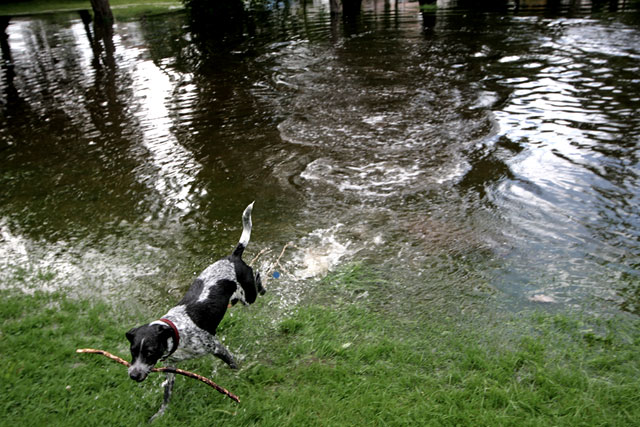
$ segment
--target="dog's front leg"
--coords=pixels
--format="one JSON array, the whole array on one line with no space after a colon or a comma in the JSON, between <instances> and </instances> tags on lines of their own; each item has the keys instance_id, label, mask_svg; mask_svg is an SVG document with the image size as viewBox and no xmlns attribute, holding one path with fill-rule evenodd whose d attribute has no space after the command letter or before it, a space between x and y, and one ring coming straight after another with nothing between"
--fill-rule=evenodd
<instances>
[{"instance_id":1,"label":"dog's front leg","mask_svg":"<svg viewBox=\"0 0 640 427\"><path fill-rule=\"evenodd\" d=\"M238 367L233 356L225 346L221 343L217 337L213 338L214 345L213 354L217 357L223 361L228 364L231 369L238 369Z\"/></svg>"},{"instance_id":2,"label":"dog's front leg","mask_svg":"<svg viewBox=\"0 0 640 427\"><path fill-rule=\"evenodd\" d=\"M156 419L162 416L168 407L172 392L175 380L175 373L166 373L166 380L164 383L164 395L163 402L161 406L157 412L149 419L149 423L153 422Z\"/></svg>"}]
</instances>

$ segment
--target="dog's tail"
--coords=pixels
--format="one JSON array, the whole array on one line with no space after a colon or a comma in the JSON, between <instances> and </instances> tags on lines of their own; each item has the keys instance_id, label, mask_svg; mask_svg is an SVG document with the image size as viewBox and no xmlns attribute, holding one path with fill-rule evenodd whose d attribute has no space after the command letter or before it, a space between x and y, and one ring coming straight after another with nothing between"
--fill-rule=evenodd
<instances>
[{"instance_id":1,"label":"dog's tail","mask_svg":"<svg viewBox=\"0 0 640 427\"><path fill-rule=\"evenodd\" d=\"M245 249L249 242L252 228L251 214L254 202L253 202L245 208L242 216L243 230L238 244L233 252L233 256L237 256L240 257L243 253Z\"/></svg>"}]
</instances>

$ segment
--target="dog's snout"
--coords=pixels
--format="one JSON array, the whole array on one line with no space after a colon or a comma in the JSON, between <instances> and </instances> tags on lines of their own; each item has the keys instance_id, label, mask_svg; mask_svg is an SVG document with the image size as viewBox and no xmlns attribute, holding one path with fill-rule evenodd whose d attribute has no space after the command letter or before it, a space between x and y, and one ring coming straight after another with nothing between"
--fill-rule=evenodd
<instances>
[{"instance_id":1,"label":"dog's snout","mask_svg":"<svg viewBox=\"0 0 640 427\"><path fill-rule=\"evenodd\" d=\"M128 373L131 379L137 382L141 382L145 380L148 374L146 371L135 369L130 369L129 368Z\"/></svg>"},{"instance_id":2,"label":"dog's snout","mask_svg":"<svg viewBox=\"0 0 640 427\"><path fill-rule=\"evenodd\" d=\"M130 373L129 375L131 379L137 381L135 382L140 382L144 381L145 378L146 380L146 375L142 373L136 372L134 373Z\"/></svg>"}]
</instances>

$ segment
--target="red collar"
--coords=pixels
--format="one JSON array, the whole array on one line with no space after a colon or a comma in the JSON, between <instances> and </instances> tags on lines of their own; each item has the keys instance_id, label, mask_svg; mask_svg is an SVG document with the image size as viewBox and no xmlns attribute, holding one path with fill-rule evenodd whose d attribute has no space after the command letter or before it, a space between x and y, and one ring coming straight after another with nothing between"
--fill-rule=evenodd
<instances>
[{"instance_id":1,"label":"red collar","mask_svg":"<svg viewBox=\"0 0 640 427\"><path fill-rule=\"evenodd\" d=\"M174 335L173 345L172 348L169 353L165 358L169 356L174 353L177 349L179 345L180 337L178 330L174 323L170 320L165 318L162 318L158 320L165 323L173 329Z\"/></svg>"}]
</instances>

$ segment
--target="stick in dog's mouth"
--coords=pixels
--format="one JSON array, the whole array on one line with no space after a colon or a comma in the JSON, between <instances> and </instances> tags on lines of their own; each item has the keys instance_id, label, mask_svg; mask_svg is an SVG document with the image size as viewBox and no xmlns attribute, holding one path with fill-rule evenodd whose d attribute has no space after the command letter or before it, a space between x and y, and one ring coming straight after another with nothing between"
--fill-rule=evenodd
<instances>
[{"instance_id":1,"label":"stick in dog's mouth","mask_svg":"<svg viewBox=\"0 0 640 427\"><path fill-rule=\"evenodd\" d=\"M211 380L198 374L180 369L169 367L162 367L158 368L153 368L151 372L165 372L183 375L203 382L212 387L221 393L224 394L233 400L239 403L240 401L239 397L230 392L224 388L218 385ZM83 353L100 354L114 361L127 367L131 364L125 360L106 351L97 349L84 348L86 349L77 349L75 353Z\"/></svg>"}]
</instances>

